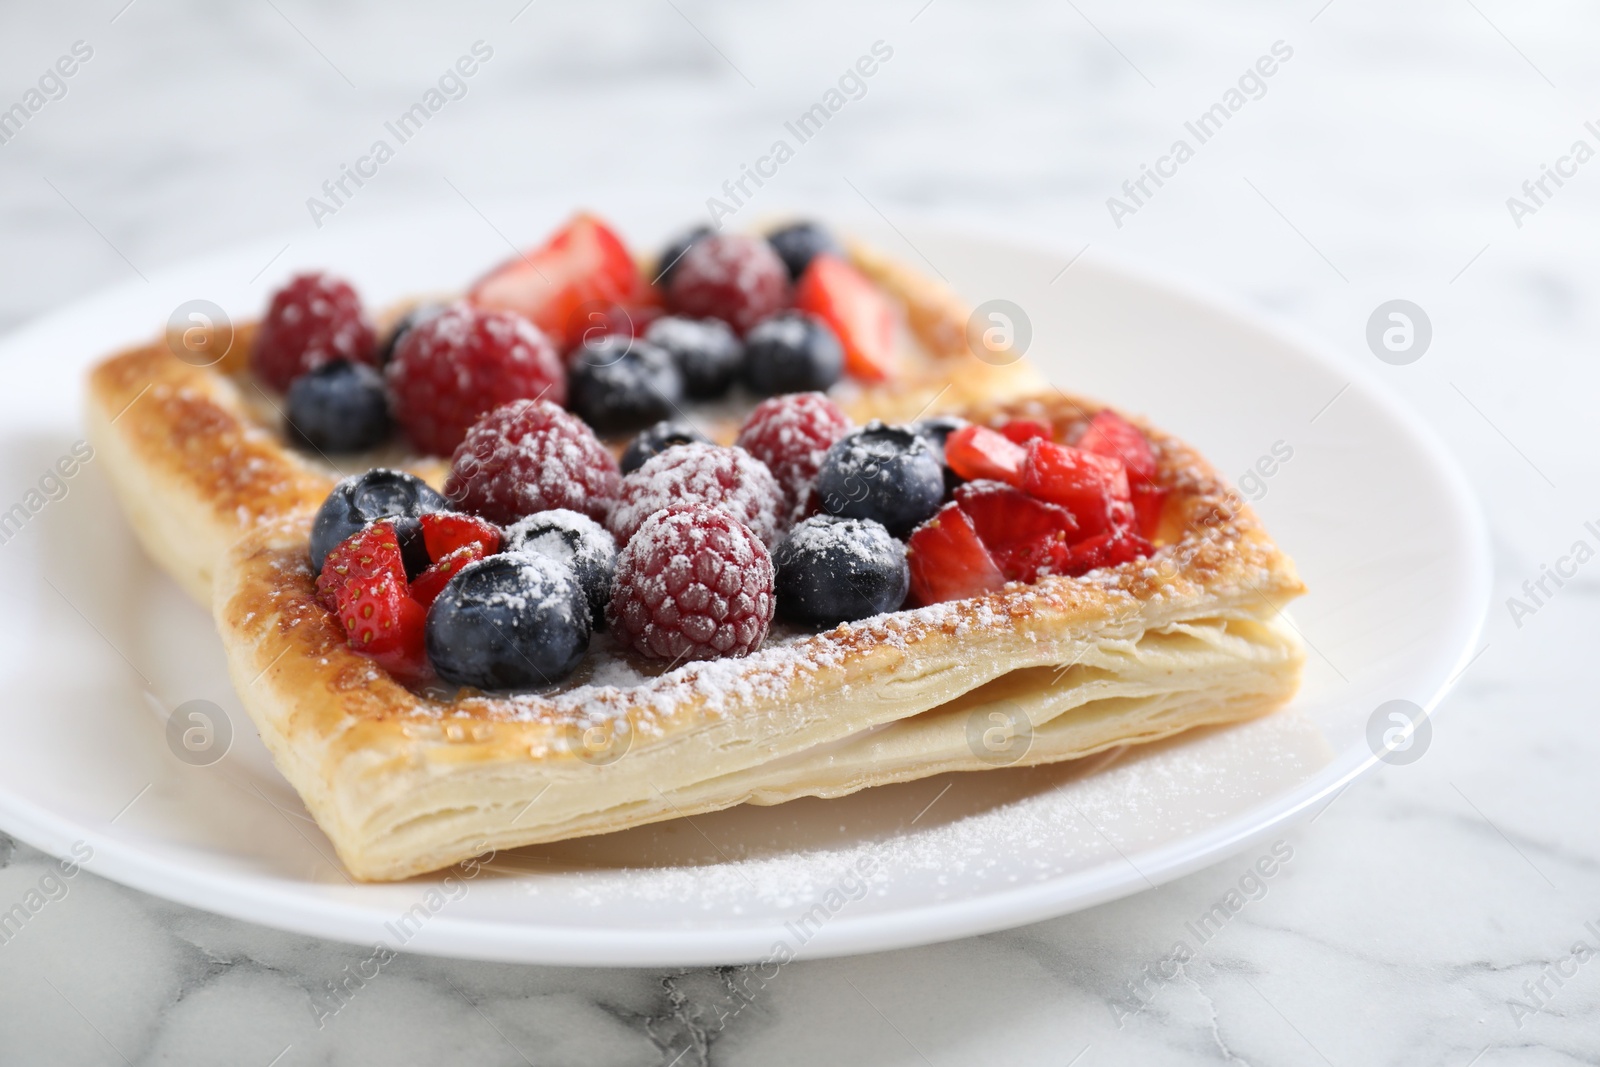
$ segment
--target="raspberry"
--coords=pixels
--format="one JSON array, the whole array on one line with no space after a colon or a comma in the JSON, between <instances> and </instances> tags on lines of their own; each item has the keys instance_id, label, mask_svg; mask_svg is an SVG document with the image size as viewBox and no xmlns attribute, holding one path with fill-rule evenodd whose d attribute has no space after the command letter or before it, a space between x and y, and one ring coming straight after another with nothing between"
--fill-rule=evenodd
<instances>
[{"instance_id":1,"label":"raspberry","mask_svg":"<svg viewBox=\"0 0 1600 1067\"><path fill-rule=\"evenodd\" d=\"M316 581L318 599L331 611L337 610L338 595L348 581L365 582L388 575L404 586L406 574L401 547L392 521L384 520L372 524L356 532L328 552Z\"/></svg>"},{"instance_id":2,"label":"raspberry","mask_svg":"<svg viewBox=\"0 0 1600 1067\"><path fill-rule=\"evenodd\" d=\"M816 477L828 449L852 428L852 422L831 400L821 393L811 392L782 395L763 401L747 416L735 443L766 464L785 493L791 517L798 520L807 511Z\"/></svg>"},{"instance_id":3,"label":"raspberry","mask_svg":"<svg viewBox=\"0 0 1600 1067\"><path fill-rule=\"evenodd\" d=\"M374 362L375 333L363 314L359 297L349 283L321 273L299 274L273 296L267 314L257 329L250 356L254 371L269 386L283 393L298 376L332 360L341 359L362 363Z\"/></svg>"},{"instance_id":4,"label":"raspberry","mask_svg":"<svg viewBox=\"0 0 1600 1067\"><path fill-rule=\"evenodd\" d=\"M779 514L783 507L783 493L765 464L741 449L689 442L656 455L636 471L623 478L617 502L607 525L620 544L626 544L652 515L671 506L681 504L700 504L717 508L750 527L765 544L773 544L780 531Z\"/></svg>"},{"instance_id":5,"label":"raspberry","mask_svg":"<svg viewBox=\"0 0 1600 1067\"><path fill-rule=\"evenodd\" d=\"M511 312L481 310L457 303L408 331L400 341L385 374L393 394L396 417L416 445L430 454L447 455L460 444L471 425L487 412L515 400L540 397L558 404L565 402L566 386L562 363L546 337L527 320Z\"/></svg>"},{"instance_id":6,"label":"raspberry","mask_svg":"<svg viewBox=\"0 0 1600 1067\"><path fill-rule=\"evenodd\" d=\"M715 507L689 503L658 512L645 521L620 555L607 615L618 638L646 657L668 660L745 656L759 648L767 633L774 611L774 566L766 547L750 528Z\"/></svg>"},{"instance_id":7,"label":"raspberry","mask_svg":"<svg viewBox=\"0 0 1600 1067\"><path fill-rule=\"evenodd\" d=\"M506 526L531 513L560 508L577 511L603 523L617 496L620 476L616 461L580 419L547 400L518 400L491 411L470 428L455 453L443 493L461 507Z\"/></svg>"},{"instance_id":8,"label":"raspberry","mask_svg":"<svg viewBox=\"0 0 1600 1067\"><path fill-rule=\"evenodd\" d=\"M731 234L708 237L690 247L673 270L668 300L676 312L693 317L722 319L742 335L761 320L790 304L791 289L787 269L773 248L763 238Z\"/></svg>"}]
</instances>

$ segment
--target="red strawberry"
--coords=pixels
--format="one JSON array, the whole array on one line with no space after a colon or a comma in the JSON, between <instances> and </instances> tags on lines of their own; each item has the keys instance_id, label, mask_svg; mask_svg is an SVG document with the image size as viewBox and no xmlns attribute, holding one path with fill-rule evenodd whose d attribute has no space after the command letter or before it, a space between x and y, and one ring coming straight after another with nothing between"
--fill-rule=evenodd
<instances>
[{"instance_id":1,"label":"red strawberry","mask_svg":"<svg viewBox=\"0 0 1600 1067\"><path fill-rule=\"evenodd\" d=\"M1020 487L1029 494L1063 506L1072 512L1084 534L1091 536L1133 523L1127 472L1119 460L1073 447L1035 439L1028 447Z\"/></svg>"},{"instance_id":2,"label":"red strawberry","mask_svg":"<svg viewBox=\"0 0 1600 1067\"><path fill-rule=\"evenodd\" d=\"M1168 491L1151 482L1140 481L1132 484L1131 488L1135 527L1144 538L1153 539L1159 529Z\"/></svg>"},{"instance_id":3,"label":"red strawberry","mask_svg":"<svg viewBox=\"0 0 1600 1067\"><path fill-rule=\"evenodd\" d=\"M348 581L369 581L387 576L395 579L404 588L406 573L401 549L392 521L384 520L373 523L347 538L328 552L316 581L318 599L329 611L336 611L338 593Z\"/></svg>"},{"instance_id":4,"label":"red strawberry","mask_svg":"<svg viewBox=\"0 0 1600 1067\"><path fill-rule=\"evenodd\" d=\"M1015 486L1021 483L1023 466L1027 455L1025 448L1008 439L998 432L972 423L954 432L947 438L945 449L946 465L966 480L993 479Z\"/></svg>"},{"instance_id":5,"label":"red strawberry","mask_svg":"<svg viewBox=\"0 0 1600 1067\"><path fill-rule=\"evenodd\" d=\"M605 318L616 315L612 308L646 308L658 303L621 239L598 218L580 213L537 249L507 261L474 284L468 295L469 302L484 308L510 311L523 315L540 328L563 355L574 347L589 326L591 312Z\"/></svg>"},{"instance_id":6,"label":"red strawberry","mask_svg":"<svg viewBox=\"0 0 1600 1067\"><path fill-rule=\"evenodd\" d=\"M973 522L956 502L944 506L936 515L914 531L908 541L907 558L910 571L910 594L917 603L929 604L978 596L1002 588L1006 579L979 538Z\"/></svg>"},{"instance_id":7,"label":"red strawberry","mask_svg":"<svg viewBox=\"0 0 1600 1067\"><path fill-rule=\"evenodd\" d=\"M410 596L425 608L429 608L452 577L467 564L492 554L482 543L469 542L442 555L410 584Z\"/></svg>"},{"instance_id":8,"label":"red strawberry","mask_svg":"<svg viewBox=\"0 0 1600 1067\"><path fill-rule=\"evenodd\" d=\"M480 550L480 556L498 553L501 543L501 533L498 527L483 518L458 512L430 512L422 515L419 520L429 559L438 563L452 553L464 547L475 546Z\"/></svg>"},{"instance_id":9,"label":"red strawberry","mask_svg":"<svg viewBox=\"0 0 1600 1067\"><path fill-rule=\"evenodd\" d=\"M887 298L868 278L846 262L830 254L824 253L815 256L800 279L795 295L795 307L819 316L837 335L844 350L847 373L858 379L877 383L894 378L897 373L895 313Z\"/></svg>"},{"instance_id":10,"label":"red strawberry","mask_svg":"<svg viewBox=\"0 0 1600 1067\"><path fill-rule=\"evenodd\" d=\"M347 580L337 592L337 613L351 648L370 657L401 681L417 681L427 673L428 663L424 646L425 608L410 596L403 578L398 582L390 573L371 578Z\"/></svg>"},{"instance_id":11,"label":"red strawberry","mask_svg":"<svg viewBox=\"0 0 1600 1067\"><path fill-rule=\"evenodd\" d=\"M1107 408L1095 414L1076 446L1083 450L1119 459L1126 468L1130 481L1136 484L1153 478L1157 471L1156 458L1145 435L1137 427Z\"/></svg>"},{"instance_id":12,"label":"red strawberry","mask_svg":"<svg viewBox=\"0 0 1600 1067\"><path fill-rule=\"evenodd\" d=\"M1049 424L1037 419L1020 418L1011 420L999 428L999 432L1010 441L1025 447L1029 441L1036 439L1051 440L1054 435Z\"/></svg>"},{"instance_id":13,"label":"red strawberry","mask_svg":"<svg viewBox=\"0 0 1600 1067\"><path fill-rule=\"evenodd\" d=\"M1044 572L1056 572L1056 563L1066 558L1066 553L1078 530L1078 524L1067 509L1037 499L1009 486L991 481L966 483L955 490L955 501L971 520L976 533L1007 580L1033 582Z\"/></svg>"},{"instance_id":14,"label":"red strawberry","mask_svg":"<svg viewBox=\"0 0 1600 1067\"><path fill-rule=\"evenodd\" d=\"M1153 546L1140 535L1120 530L1094 536L1071 546L1066 559L1057 565L1061 568L1056 572L1076 576L1099 568L1114 566L1149 556L1153 551Z\"/></svg>"}]
</instances>

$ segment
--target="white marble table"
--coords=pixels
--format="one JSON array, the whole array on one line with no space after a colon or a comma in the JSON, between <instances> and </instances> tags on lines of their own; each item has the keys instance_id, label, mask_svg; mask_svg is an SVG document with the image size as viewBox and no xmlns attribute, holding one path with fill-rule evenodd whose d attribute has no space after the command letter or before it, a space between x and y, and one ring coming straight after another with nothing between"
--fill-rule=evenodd
<instances>
[{"instance_id":1,"label":"white marble table","mask_svg":"<svg viewBox=\"0 0 1600 1067\"><path fill-rule=\"evenodd\" d=\"M730 972L551 969L401 957L320 1030L312 997L371 951L293 936L170 905L87 874L0 952L0 1063L187 1063L888 1064L1556 1064L1600 1059L1600 969L1575 942L1600 950L1600 842L1595 663L1600 565L1590 565L1519 619L1506 604L1600 519L1600 464L1591 456L1599 322L1584 296L1600 283L1600 165L1560 164L1600 110L1593 56L1600 16L1573 3L1540 11L1499 0L1400 6L1361 0L1212 4L963 4L948 0L762 6L675 0L589 5L493 0L447 15L390 6L102 0L94 5L12 7L0 16L0 107L8 107L80 40L93 53L0 149L0 326L8 327L96 288L239 240L312 228L306 201L479 39L494 50L467 89L323 224L453 196L445 177L473 197L662 182L716 193L879 40L893 53L850 104L773 179L789 198L862 194L891 216L896 207L1015 227L1158 262L1328 338L1370 367L1364 324L1380 302L1405 297L1427 309L1435 339L1420 362L1376 369L1452 447L1486 504L1499 570L1484 651L1443 709L1425 759L1378 770L1286 838L1294 859L1176 978L1154 978L1178 930L1241 878L1253 854L1124 901L1011 932L910 951L789 966L735 1017ZM1158 189L1132 203L1121 190L1281 40L1293 55ZM46 858L0 836L0 901L18 899L46 873ZM1570 173L1534 200L1521 189L1547 164ZM1149 1005L1126 1011L1134 981Z\"/></svg>"}]
</instances>

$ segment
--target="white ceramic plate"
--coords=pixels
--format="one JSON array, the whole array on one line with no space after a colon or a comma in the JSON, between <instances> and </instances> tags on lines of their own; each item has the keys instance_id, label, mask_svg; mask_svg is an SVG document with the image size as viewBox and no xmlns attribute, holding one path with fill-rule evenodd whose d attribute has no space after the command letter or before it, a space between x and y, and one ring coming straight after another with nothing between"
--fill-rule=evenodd
<instances>
[{"instance_id":1,"label":"white ceramic plate","mask_svg":"<svg viewBox=\"0 0 1600 1067\"><path fill-rule=\"evenodd\" d=\"M1277 448L1293 455L1253 489L1259 510L1312 589L1293 612L1312 650L1303 691L1291 708L1263 720L1073 765L946 776L825 801L743 809L501 855L475 875L377 886L349 883L292 789L277 773L233 694L210 619L143 557L92 459L71 478L28 495L81 435L82 372L113 347L150 338L180 302L204 297L247 319L294 268L327 267L354 279L370 303L460 286L508 252L502 233L532 244L566 212L526 205L454 212L372 226L338 225L230 252L124 285L43 319L0 344L0 510L44 502L0 548L0 692L0 827L53 854L93 849L87 869L154 894L243 919L339 940L452 956L545 963L666 965L857 953L955 938L1056 916L1181 876L1281 831L1375 762L1365 736L1369 717L1383 701L1405 699L1431 710L1471 655L1488 597L1488 555L1479 517L1464 481L1430 434L1345 362L1221 302L1090 256L1060 274L1068 256L934 229L855 227L945 276L972 302L1004 297L1027 309L1034 330L1030 356L1056 382L1150 416L1237 477ZM225 708L235 735L227 757L207 768L180 762L165 741L165 716L193 698ZM650 248L687 214L679 205L602 204L631 238Z\"/></svg>"}]
</instances>

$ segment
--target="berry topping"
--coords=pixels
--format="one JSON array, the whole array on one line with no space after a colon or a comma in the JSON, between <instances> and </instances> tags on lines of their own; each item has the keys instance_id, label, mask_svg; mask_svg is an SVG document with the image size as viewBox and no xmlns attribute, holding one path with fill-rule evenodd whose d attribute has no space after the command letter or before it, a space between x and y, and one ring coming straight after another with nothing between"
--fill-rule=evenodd
<instances>
[{"instance_id":1,"label":"berry topping","mask_svg":"<svg viewBox=\"0 0 1600 1067\"><path fill-rule=\"evenodd\" d=\"M952 434L968 425L966 420L956 416L946 415L926 418L912 424L911 429L927 441L938 457L944 469L944 477L947 496L962 480L961 476L951 469L946 459L946 444Z\"/></svg>"},{"instance_id":2,"label":"berry topping","mask_svg":"<svg viewBox=\"0 0 1600 1067\"><path fill-rule=\"evenodd\" d=\"M426 675L429 667L424 645L425 608L409 595L408 587L388 574L366 581L348 581L338 592L337 615L351 648L372 658L382 667L402 682L418 681Z\"/></svg>"},{"instance_id":3,"label":"berry topping","mask_svg":"<svg viewBox=\"0 0 1600 1067\"><path fill-rule=\"evenodd\" d=\"M448 500L411 473L375 467L361 475L351 476L338 483L325 500L315 517L310 538L310 553L313 572L320 572L329 550L379 518L410 519L396 525L407 559L409 572L414 573L427 565L426 550L415 520L425 513L450 510Z\"/></svg>"},{"instance_id":4,"label":"berry topping","mask_svg":"<svg viewBox=\"0 0 1600 1067\"><path fill-rule=\"evenodd\" d=\"M1026 492L1041 499L1064 506L1071 511L1085 537L1132 525L1133 518L1127 472L1119 460L1073 447L1035 439L1029 444L1020 486Z\"/></svg>"},{"instance_id":5,"label":"berry topping","mask_svg":"<svg viewBox=\"0 0 1600 1067\"><path fill-rule=\"evenodd\" d=\"M406 582L406 569L393 520L381 520L356 532L330 549L315 582L319 600L330 610L337 610L339 592L348 581L369 582L387 576L392 577L403 588Z\"/></svg>"},{"instance_id":6,"label":"berry topping","mask_svg":"<svg viewBox=\"0 0 1600 1067\"><path fill-rule=\"evenodd\" d=\"M392 428L383 376L371 366L339 359L324 363L298 378L289 386L287 400L287 420L290 434L308 446L323 453L348 453L376 447L389 436Z\"/></svg>"},{"instance_id":7,"label":"berry topping","mask_svg":"<svg viewBox=\"0 0 1600 1067\"><path fill-rule=\"evenodd\" d=\"M808 221L800 221L769 232L767 239L784 263L792 280L799 280L813 259L820 254L827 254L843 260L845 252L834 237L819 223Z\"/></svg>"},{"instance_id":8,"label":"berry topping","mask_svg":"<svg viewBox=\"0 0 1600 1067\"><path fill-rule=\"evenodd\" d=\"M425 608L429 608L452 578L468 564L486 556L484 549L478 544L469 544L443 555L410 583L410 596Z\"/></svg>"},{"instance_id":9,"label":"berry topping","mask_svg":"<svg viewBox=\"0 0 1600 1067\"><path fill-rule=\"evenodd\" d=\"M816 515L797 525L772 553L777 573L776 589L778 613L787 620L807 625L829 626L899 609L910 587L905 547L893 538L882 524L870 520Z\"/></svg>"},{"instance_id":10,"label":"berry topping","mask_svg":"<svg viewBox=\"0 0 1600 1067\"><path fill-rule=\"evenodd\" d=\"M1075 576L1084 574L1096 569L1118 565L1149 556L1155 549L1145 538L1123 530L1116 531L1100 534L1077 543L1071 547L1069 557L1057 572Z\"/></svg>"},{"instance_id":11,"label":"berry topping","mask_svg":"<svg viewBox=\"0 0 1600 1067\"><path fill-rule=\"evenodd\" d=\"M504 526L532 513L558 508L576 510L598 520L605 518L616 496L620 476L614 459L582 420L546 400L520 400L496 409L474 424L454 454L444 494L463 508Z\"/></svg>"},{"instance_id":12,"label":"berry topping","mask_svg":"<svg viewBox=\"0 0 1600 1067\"><path fill-rule=\"evenodd\" d=\"M907 548L911 596L919 603L928 604L979 596L1003 587L1005 578L978 536L972 520L954 503L949 503L910 536Z\"/></svg>"},{"instance_id":13,"label":"berry topping","mask_svg":"<svg viewBox=\"0 0 1600 1067\"><path fill-rule=\"evenodd\" d=\"M790 285L786 267L766 240L745 235L727 234L707 237L692 245L677 263L668 292L670 306L680 314L698 318L712 317L725 321L741 336L762 319L790 304Z\"/></svg>"},{"instance_id":14,"label":"berry topping","mask_svg":"<svg viewBox=\"0 0 1600 1067\"><path fill-rule=\"evenodd\" d=\"M1023 465L1027 455L1026 449L993 430L974 424L963 427L950 434L946 441L944 454L945 462L957 475L967 480L993 479L1017 486L1021 482Z\"/></svg>"},{"instance_id":15,"label":"berry topping","mask_svg":"<svg viewBox=\"0 0 1600 1067\"><path fill-rule=\"evenodd\" d=\"M418 325L433 317L443 310L445 305L434 303L423 303L415 306L406 312L394 324L376 349L374 362L380 367L386 365L392 358L396 347L405 334Z\"/></svg>"},{"instance_id":16,"label":"berry topping","mask_svg":"<svg viewBox=\"0 0 1600 1067\"><path fill-rule=\"evenodd\" d=\"M625 433L671 416L683 399L683 378L668 351L647 342L613 335L585 341L573 356L569 373L570 406L599 434Z\"/></svg>"},{"instance_id":17,"label":"berry topping","mask_svg":"<svg viewBox=\"0 0 1600 1067\"><path fill-rule=\"evenodd\" d=\"M1076 445L1086 451L1120 459L1127 471L1137 528L1145 538L1151 538L1159 527L1162 513L1168 493L1156 480L1158 465L1149 441L1139 429L1107 408L1096 414Z\"/></svg>"},{"instance_id":18,"label":"berry topping","mask_svg":"<svg viewBox=\"0 0 1600 1067\"><path fill-rule=\"evenodd\" d=\"M620 544L626 544L653 514L676 504L697 504L719 509L751 528L764 543L774 543L779 532L783 498L781 489L767 466L744 450L699 443L691 443L666 450L623 478L618 499L607 526Z\"/></svg>"},{"instance_id":19,"label":"berry topping","mask_svg":"<svg viewBox=\"0 0 1600 1067\"><path fill-rule=\"evenodd\" d=\"M937 511L945 493L942 467L926 440L907 429L873 422L844 436L827 450L815 485L824 511L837 515L881 521L894 536L903 536Z\"/></svg>"},{"instance_id":20,"label":"berry topping","mask_svg":"<svg viewBox=\"0 0 1600 1067\"><path fill-rule=\"evenodd\" d=\"M505 532L505 551L512 553L526 553L547 557L571 567L589 605L593 629L605 628L604 612L611 594L617 551L616 542L605 529L583 514L565 509L558 509L536 513L520 520Z\"/></svg>"},{"instance_id":21,"label":"berry topping","mask_svg":"<svg viewBox=\"0 0 1600 1067\"><path fill-rule=\"evenodd\" d=\"M654 269L653 284L664 289L668 287L683 255L694 245L713 234L713 228L707 225L699 225L676 236L664 247L657 260Z\"/></svg>"},{"instance_id":22,"label":"berry topping","mask_svg":"<svg viewBox=\"0 0 1600 1067\"><path fill-rule=\"evenodd\" d=\"M796 288L794 306L819 316L832 330L842 345L846 371L857 379L874 382L884 381L895 377L897 370L895 313L887 298L868 278L842 259L823 253L813 259Z\"/></svg>"},{"instance_id":23,"label":"berry topping","mask_svg":"<svg viewBox=\"0 0 1600 1067\"><path fill-rule=\"evenodd\" d=\"M711 443L710 438L685 422L668 420L657 423L641 432L632 439L621 457L620 467L623 474L627 474L643 466L648 460L674 446L696 442Z\"/></svg>"},{"instance_id":24,"label":"berry topping","mask_svg":"<svg viewBox=\"0 0 1600 1067\"><path fill-rule=\"evenodd\" d=\"M270 388L285 392L295 378L335 358L370 364L374 356L374 333L363 312L358 294L347 282L321 273L299 274L274 295L252 343L251 362L253 370Z\"/></svg>"},{"instance_id":25,"label":"berry topping","mask_svg":"<svg viewBox=\"0 0 1600 1067\"><path fill-rule=\"evenodd\" d=\"M541 555L501 554L468 564L444 588L427 614L426 651L440 677L450 683L486 690L532 689L553 684L572 672L584 656L591 634L589 609L570 567Z\"/></svg>"},{"instance_id":26,"label":"berry topping","mask_svg":"<svg viewBox=\"0 0 1600 1067\"><path fill-rule=\"evenodd\" d=\"M972 521L975 531L1006 579L1032 583L1045 573L1063 573L1072 540L1076 537L1078 526L1072 514L1065 508L1039 500L1002 483L990 481L966 483L955 491L955 501Z\"/></svg>"},{"instance_id":27,"label":"berry topping","mask_svg":"<svg viewBox=\"0 0 1600 1067\"><path fill-rule=\"evenodd\" d=\"M645 656L664 660L699 659L746 655L759 648L768 631L774 610L774 567L766 546L752 530L720 509L690 503L652 514L619 554L608 618L618 639Z\"/></svg>"},{"instance_id":28,"label":"berry topping","mask_svg":"<svg viewBox=\"0 0 1600 1067\"><path fill-rule=\"evenodd\" d=\"M622 241L598 218L580 213L539 248L505 262L473 286L466 299L478 307L514 312L535 324L562 353L571 350L593 324L591 313L607 315L614 306L627 312L650 305L654 298Z\"/></svg>"},{"instance_id":29,"label":"berry topping","mask_svg":"<svg viewBox=\"0 0 1600 1067\"><path fill-rule=\"evenodd\" d=\"M1020 418L1011 420L999 427L998 432L1009 440L1026 448L1028 442L1035 439L1052 440L1054 434L1049 424L1041 420L1026 418Z\"/></svg>"},{"instance_id":30,"label":"berry topping","mask_svg":"<svg viewBox=\"0 0 1600 1067\"><path fill-rule=\"evenodd\" d=\"M439 512L420 516L419 523L425 547L431 560L440 561L457 550L470 546L480 549L482 555L491 555L500 550L502 539L501 531L492 523L476 516L455 512Z\"/></svg>"},{"instance_id":31,"label":"berry topping","mask_svg":"<svg viewBox=\"0 0 1600 1067\"><path fill-rule=\"evenodd\" d=\"M736 444L766 464L785 492L791 516L798 516L808 508L817 475L828 449L852 428L852 422L834 402L820 392L802 392L773 397L763 401L752 410L740 430Z\"/></svg>"},{"instance_id":32,"label":"berry topping","mask_svg":"<svg viewBox=\"0 0 1600 1067\"><path fill-rule=\"evenodd\" d=\"M406 332L385 372L393 394L396 417L417 446L430 454L447 455L457 447L470 427L485 413L514 400L541 397L558 404L565 401L566 386L560 361L541 332L518 315L455 304Z\"/></svg>"},{"instance_id":33,"label":"berry topping","mask_svg":"<svg viewBox=\"0 0 1600 1067\"><path fill-rule=\"evenodd\" d=\"M747 333L743 371L744 383L754 392L765 395L827 389L839 380L843 367L843 353L834 332L816 316L802 312L781 312L761 322Z\"/></svg>"},{"instance_id":34,"label":"berry topping","mask_svg":"<svg viewBox=\"0 0 1600 1067\"><path fill-rule=\"evenodd\" d=\"M744 347L725 322L715 319L695 319L670 316L653 321L643 335L645 340L670 352L683 377L685 395L697 399L714 399L725 394L738 375L744 359Z\"/></svg>"}]
</instances>

